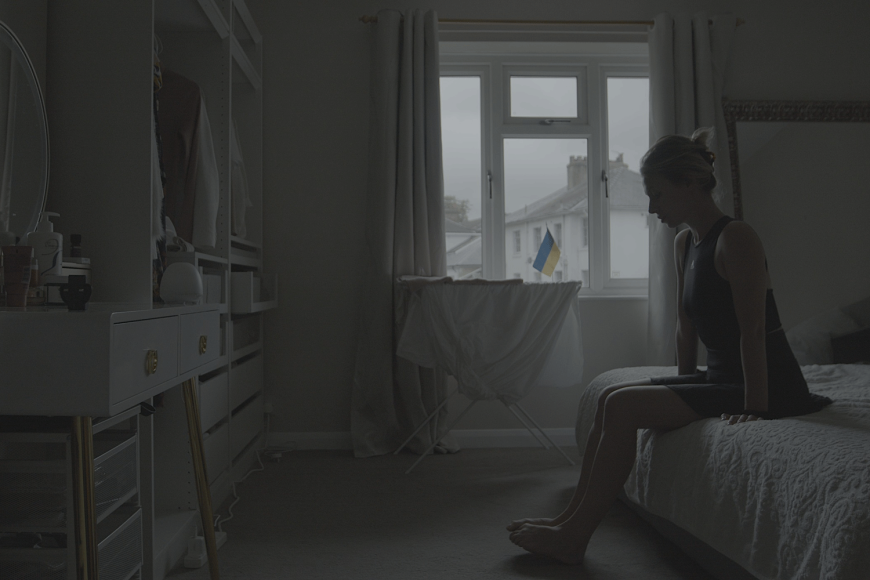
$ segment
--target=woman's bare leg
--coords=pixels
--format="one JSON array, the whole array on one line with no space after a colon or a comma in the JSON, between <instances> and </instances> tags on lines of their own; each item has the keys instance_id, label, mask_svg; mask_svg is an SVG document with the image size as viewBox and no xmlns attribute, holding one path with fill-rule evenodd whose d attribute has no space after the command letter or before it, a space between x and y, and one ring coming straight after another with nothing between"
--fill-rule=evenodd
<instances>
[{"instance_id":1,"label":"woman's bare leg","mask_svg":"<svg viewBox=\"0 0 870 580\"><path fill-rule=\"evenodd\" d=\"M601 434L584 495L573 514L557 526L525 524L511 534L511 541L530 552L551 557L566 563L581 563L589 540L622 488L635 461L637 428L673 429L681 427L701 418L672 391L665 386L638 386L620 389L610 394L606 400Z\"/></svg>"},{"instance_id":2,"label":"woman's bare leg","mask_svg":"<svg viewBox=\"0 0 870 580\"><path fill-rule=\"evenodd\" d=\"M598 400L595 418L588 437L582 461L580 477L569 505L556 518L528 518L512 521L507 527L507 531L515 531L525 523L550 526L560 525L573 515L584 496L600 440L605 402L608 396L617 390L628 387L650 385L650 379L644 379L614 384L602 389Z\"/></svg>"}]
</instances>

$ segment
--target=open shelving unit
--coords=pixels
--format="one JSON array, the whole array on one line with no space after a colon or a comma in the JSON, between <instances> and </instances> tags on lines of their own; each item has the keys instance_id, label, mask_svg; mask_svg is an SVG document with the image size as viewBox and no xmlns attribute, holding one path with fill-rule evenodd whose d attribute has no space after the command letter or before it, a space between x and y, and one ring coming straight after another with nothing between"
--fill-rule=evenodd
<instances>
[{"instance_id":1,"label":"open shelving unit","mask_svg":"<svg viewBox=\"0 0 870 580\"><path fill-rule=\"evenodd\" d=\"M155 45L161 66L196 82L203 92L219 171L220 193L215 247L167 254L169 262L189 262L199 269L213 285L205 300L219 305L221 324L220 358L202 370L197 380L209 484L215 510L230 496L231 486L251 468L264 439L263 316L278 305L278 279L263 275L263 105L262 36L244 0L128 0L106 3L51 3L48 16L48 78L52 88L46 98L53 149L49 207L64 216L58 231L83 233L92 266L93 301L144 304L151 303L151 198L152 76ZM188 539L197 533L199 522L180 387L174 387L155 402L156 414L141 421L142 511L143 579L162 579L186 554ZM243 159L251 206L245 211L245 232L238 236L234 226L232 139L235 131ZM245 293L232 282L238 273L251 279ZM99 172L93 167L93 159L100 159ZM252 280L266 281L258 290Z\"/></svg>"}]
</instances>

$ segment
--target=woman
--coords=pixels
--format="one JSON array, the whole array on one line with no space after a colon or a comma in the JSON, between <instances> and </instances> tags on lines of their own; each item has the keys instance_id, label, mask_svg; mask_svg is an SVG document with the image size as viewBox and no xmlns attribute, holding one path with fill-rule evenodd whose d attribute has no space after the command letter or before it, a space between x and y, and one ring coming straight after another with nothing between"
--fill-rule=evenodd
<instances>
[{"instance_id":1,"label":"woman","mask_svg":"<svg viewBox=\"0 0 870 580\"><path fill-rule=\"evenodd\" d=\"M660 139L641 160L641 172L649 202L649 211L671 228L685 223L689 228L677 233L674 250L679 292L676 338L679 376L657 378L612 385L602 392L584 455L580 478L571 503L558 517L516 520L508 526L511 542L533 553L549 556L566 563L581 563L590 537L622 489L635 460L637 428L676 429L703 418L719 417L730 425L815 412L831 400L811 394L787 342L779 320L762 245L752 228L721 213L710 194L716 184L713 153L705 145L713 130L700 128L691 138L673 135ZM698 338L708 350L707 371L696 370Z\"/></svg>"}]
</instances>

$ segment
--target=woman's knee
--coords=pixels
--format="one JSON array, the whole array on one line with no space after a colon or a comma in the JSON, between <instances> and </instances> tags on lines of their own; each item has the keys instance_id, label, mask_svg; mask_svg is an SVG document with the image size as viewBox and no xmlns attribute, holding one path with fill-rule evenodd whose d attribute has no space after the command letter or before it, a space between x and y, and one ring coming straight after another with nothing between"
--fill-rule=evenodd
<instances>
[{"instance_id":1,"label":"woman's knee","mask_svg":"<svg viewBox=\"0 0 870 580\"><path fill-rule=\"evenodd\" d=\"M605 421L609 424L623 424L627 425L633 423L638 402L637 398L631 390L617 389L607 395L601 409L602 413L602 418L600 424L604 425Z\"/></svg>"},{"instance_id":2,"label":"woman's knee","mask_svg":"<svg viewBox=\"0 0 870 580\"><path fill-rule=\"evenodd\" d=\"M600 426L603 419L606 402L609 396L621 388L625 388L621 385L613 385L602 389L602 390L598 398L595 419L595 423Z\"/></svg>"}]
</instances>

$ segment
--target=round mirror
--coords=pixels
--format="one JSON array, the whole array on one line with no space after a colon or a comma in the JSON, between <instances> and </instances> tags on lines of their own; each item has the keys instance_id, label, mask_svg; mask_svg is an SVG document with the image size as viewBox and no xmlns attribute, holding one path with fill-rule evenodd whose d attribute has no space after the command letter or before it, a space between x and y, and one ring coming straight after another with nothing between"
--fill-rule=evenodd
<instances>
[{"instance_id":1,"label":"round mirror","mask_svg":"<svg viewBox=\"0 0 870 580\"><path fill-rule=\"evenodd\" d=\"M0 239L12 237L7 232L23 239L27 233L34 230L44 208L48 183L49 157L49 146L47 120L43 96L33 65L23 46L14 33L4 23L0 22L0 102Z\"/></svg>"}]
</instances>

